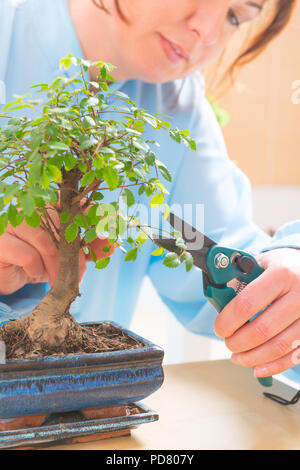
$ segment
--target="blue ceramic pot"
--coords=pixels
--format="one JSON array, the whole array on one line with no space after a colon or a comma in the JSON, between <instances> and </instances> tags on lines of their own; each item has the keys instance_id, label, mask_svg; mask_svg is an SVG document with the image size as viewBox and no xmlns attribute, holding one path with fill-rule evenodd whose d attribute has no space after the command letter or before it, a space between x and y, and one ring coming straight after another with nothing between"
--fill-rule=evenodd
<instances>
[{"instance_id":1,"label":"blue ceramic pot","mask_svg":"<svg viewBox=\"0 0 300 470\"><path fill-rule=\"evenodd\" d=\"M162 362L164 353L161 348L112 322L106 323L119 328L120 332L124 332L144 343L144 347L134 349L100 353L58 356L19 360L10 360L4 365L0 365L0 418L9 418L19 416L80 410L80 409L127 404L144 399L158 389L163 384L163 377ZM100 323L89 323L84 325L96 326Z\"/></svg>"}]
</instances>

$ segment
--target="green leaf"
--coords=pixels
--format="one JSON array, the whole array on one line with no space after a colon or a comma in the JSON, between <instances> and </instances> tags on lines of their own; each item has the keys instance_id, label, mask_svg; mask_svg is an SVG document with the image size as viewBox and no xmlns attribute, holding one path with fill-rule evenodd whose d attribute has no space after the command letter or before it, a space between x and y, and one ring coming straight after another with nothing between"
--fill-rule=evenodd
<instances>
[{"instance_id":1,"label":"green leaf","mask_svg":"<svg viewBox=\"0 0 300 470\"><path fill-rule=\"evenodd\" d=\"M44 134L42 133L35 132L31 134L30 145L30 146L32 149L33 150L37 149L40 145L44 137Z\"/></svg>"},{"instance_id":2,"label":"green leaf","mask_svg":"<svg viewBox=\"0 0 300 470\"><path fill-rule=\"evenodd\" d=\"M126 262L131 261L135 261L137 257L138 251L138 250L139 249L135 248L131 250L126 254L125 259Z\"/></svg>"},{"instance_id":3,"label":"green leaf","mask_svg":"<svg viewBox=\"0 0 300 470\"><path fill-rule=\"evenodd\" d=\"M170 268L175 268L179 266L181 264L178 255L175 253L168 253L165 257L163 263L166 266Z\"/></svg>"},{"instance_id":4,"label":"green leaf","mask_svg":"<svg viewBox=\"0 0 300 470\"><path fill-rule=\"evenodd\" d=\"M80 146L80 150L85 150L91 147L95 144L96 140L91 136L85 136L84 138L80 138L81 145Z\"/></svg>"},{"instance_id":5,"label":"green leaf","mask_svg":"<svg viewBox=\"0 0 300 470\"><path fill-rule=\"evenodd\" d=\"M72 62L71 58L68 57L66 58L61 59L60 64L59 63L60 68L65 68L66 70L69 69L72 64Z\"/></svg>"},{"instance_id":6,"label":"green leaf","mask_svg":"<svg viewBox=\"0 0 300 470\"><path fill-rule=\"evenodd\" d=\"M143 133L145 129L145 126L143 121L139 120L135 121L132 128L137 131L141 133Z\"/></svg>"},{"instance_id":7,"label":"green leaf","mask_svg":"<svg viewBox=\"0 0 300 470\"><path fill-rule=\"evenodd\" d=\"M20 200L21 206L24 210L24 211L27 216L31 216L34 211L35 206L34 205L34 200L30 194L28 193L24 193L20 195Z\"/></svg>"},{"instance_id":8,"label":"green leaf","mask_svg":"<svg viewBox=\"0 0 300 470\"><path fill-rule=\"evenodd\" d=\"M77 238L79 230L78 225L74 223L73 223L69 225L65 231L65 236L66 240L70 243L74 241Z\"/></svg>"},{"instance_id":9,"label":"green leaf","mask_svg":"<svg viewBox=\"0 0 300 470\"><path fill-rule=\"evenodd\" d=\"M162 193L158 193L153 196L150 202L150 207L154 208L158 208L159 207L163 204L164 200L164 195Z\"/></svg>"},{"instance_id":10,"label":"green leaf","mask_svg":"<svg viewBox=\"0 0 300 470\"><path fill-rule=\"evenodd\" d=\"M109 265L110 261L110 257L105 257L107 258L103 258L97 261L95 266L97 270L98 269L104 269Z\"/></svg>"},{"instance_id":11,"label":"green leaf","mask_svg":"<svg viewBox=\"0 0 300 470\"><path fill-rule=\"evenodd\" d=\"M39 182L40 178L41 178L42 168L42 163L41 165L42 158L40 154L39 154L34 157L33 162L30 168L29 173L28 179L30 183L34 183Z\"/></svg>"},{"instance_id":12,"label":"green leaf","mask_svg":"<svg viewBox=\"0 0 300 470\"><path fill-rule=\"evenodd\" d=\"M99 205L95 204L94 205L93 204L86 215L86 218L87 222L89 225L93 225L97 224L99 220L99 216L97 214L98 206Z\"/></svg>"},{"instance_id":13,"label":"green leaf","mask_svg":"<svg viewBox=\"0 0 300 470\"><path fill-rule=\"evenodd\" d=\"M159 247L151 253L153 254L151 255L155 256L159 256L163 255L164 251L165 250L161 247Z\"/></svg>"},{"instance_id":14,"label":"green leaf","mask_svg":"<svg viewBox=\"0 0 300 470\"><path fill-rule=\"evenodd\" d=\"M177 238L176 241L176 246L184 250L188 249L187 248L187 247L183 239L181 238Z\"/></svg>"},{"instance_id":15,"label":"green leaf","mask_svg":"<svg viewBox=\"0 0 300 470\"><path fill-rule=\"evenodd\" d=\"M143 118L151 127L156 128L157 126L157 120L152 116L148 114L144 115L143 114Z\"/></svg>"},{"instance_id":16,"label":"green leaf","mask_svg":"<svg viewBox=\"0 0 300 470\"><path fill-rule=\"evenodd\" d=\"M138 179L144 182L148 181L147 180L147 179L145 171L140 168L137 168L137 167L133 169L133 172L137 178Z\"/></svg>"},{"instance_id":17,"label":"green leaf","mask_svg":"<svg viewBox=\"0 0 300 470\"><path fill-rule=\"evenodd\" d=\"M188 252L186 252L182 258L184 262L185 260L186 266L186 272L189 272L193 266L194 262L193 256Z\"/></svg>"},{"instance_id":18,"label":"green leaf","mask_svg":"<svg viewBox=\"0 0 300 470\"><path fill-rule=\"evenodd\" d=\"M53 124L49 124L45 129L45 131L51 138L56 139L57 135L58 135L58 131L55 125Z\"/></svg>"},{"instance_id":19,"label":"green leaf","mask_svg":"<svg viewBox=\"0 0 300 470\"><path fill-rule=\"evenodd\" d=\"M117 188L119 183L119 176L117 171L115 168L107 167L105 168L103 168L103 177L106 182L111 190L113 190Z\"/></svg>"},{"instance_id":20,"label":"green leaf","mask_svg":"<svg viewBox=\"0 0 300 470\"><path fill-rule=\"evenodd\" d=\"M169 216L170 212L170 209L168 205L166 203L165 210L165 211L163 216L165 220L167 220Z\"/></svg>"},{"instance_id":21,"label":"green leaf","mask_svg":"<svg viewBox=\"0 0 300 470\"><path fill-rule=\"evenodd\" d=\"M181 133L180 134L184 136L190 136L190 131L188 130L183 130L179 132Z\"/></svg>"},{"instance_id":22,"label":"green leaf","mask_svg":"<svg viewBox=\"0 0 300 470\"><path fill-rule=\"evenodd\" d=\"M38 228L39 227L41 223L41 219L39 215L35 212L30 216L26 215L25 217L26 223L30 226L34 228Z\"/></svg>"},{"instance_id":23,"label":"green leaf","mask_svg":"<svg viewBox=\"0 0 300 470\"><path fill-rule=\"evenodd\" d=\"M61 77L59 77L55 79L50 86L50 88L57 92L58 92L63 80L63 78Z\"/></svg>"},{"instance_id":24,"label":"green leaf","mask_svg":"<svg viewBox=\"0 0 300 470\"><path fill-rule=\"evenodd\" d=\"M14 205L10 205L7 212L9 223L14 227L18 226L17 225L17 217L18 213L17 209Z\"/></svg>"},{"instance_id":25,"label":"green leaf","mask_svg":"<svg viewBox=\"0 0 300 470\"><path fill-rule=\"evenodd\" d=\"M70 218L70 213L64 213L60 215L60 219L62 223L67 223Z\"/></svg>"},{"instance_id":26,"label":"green leaf","mask_svg":"<svg viewBox=\"0 0 300 470\"><path fill-rule=\"evenodd\" d=\"M158 166L159 170L162 175L167 181L172 182L172 177L171 175L165 166L159 165Z\"/></svg>"},{"instance_id":27,"label":"green leaf","mask_svg":"<svg viewBox=\"0 0 300 470\"><path fill-rule=\"evenodd\" d=\"M87 165L81 161L78 161L78 167L81 172L84 173L87 171Z\"/></svg>"},{"instance_id":28,"label":"green leaf","mask_svg":"<svg viewBox=\"0 0 300 470\"><path fill-rule=\"evenodd\" d=\"M83 214L77 214L74 218L74 223L75 223L80 227L87 228L87 224L85 218Z\"/></svg>"},{"instance_id":29,"label":"green leaf","mask_svg":"<svg viewBox=\"0 0 300 470\"><path fill-rule=\"evenodd\" d=\"M138 149L145 152L149 151L149 145L145 142L142 140L135 138L133 138L132 141L133 145Z\"/></svg>"},{"instance_id":30,"label":"green leaf","mask_svg":"<svg viewBox=\"0 0 300 470\"><path fill-rule=\"evenodd\" d=\"M135 198L132 192L132 191L127 188L125 188L124 190L123 188L122 198L125 204L129 207L133 206L135 203Z\"/></svg>"},{"instance_id":31,"label":"green leaf","mask_svg":"<svg viewBox=\"0 0 300 470\"><path fill-rule=\"evenodd\" d=\"M3 235L7 227L8 223L8 215L4 213L0 215L0 235Z\"/></svg>"},{"instance_id":32,"label":"green leaf","mask_svg":"<svg viewBox=\"0 0 300 470\"><path fill-rule=\"evenodd\" d=\"M96 170L101 170L103 168L104 164L103 159L100 157L96 157L95 159L94 157L93 164Z\"/></svg>"},{"instance_id":33,"label":"green leaf","mask_svg":"<svg viewBox=\"0 0 300 470\"><path fill-rule=\"evenodd\" d=\"M75 158L72 154L66 154L64 155L65 169L68 171L72 170L75 166L76 166L77 162Z\"/></svg>"},{"instance_id":34,"label":"green leaf","mask_svg":"<svg viewBox=\"0 0 300 470\"><path fill-rule=\"evenodd\" d=\"M95 127L96 125L95 121L94 120L91 116L85 116L83 119L83 126L86 128Z\"/></svg>"},{"instance_id":35,"label":"green leaf","mask_svg":"<svg viewBox=\"0 0 300 470\"><path fill-rule=\"evenodd\" d=\"M175 238L178 239L178 238L182 239L182 233L180 231L176 231L176 230L172 232L171 231L171 235Z\"/></svg>"},{"instance_id":36,"label":"green leaf","mask_svg":"<svg viewBox=\"0 0 300 470\"><path fill-rule=\"evenodd\" d=\"M148 239L147 235L143 232L141 233L140 233L136 239L136 243L137 242L141 245L143 245Z\"/></svg>"},{"instance_id":37,"label":"green leaf","mask_svg":"<svg viewBox=\"0 0 300 470\"><path fill-rule=\"evenodd\" d=\"M178 130L170 130L170 137L178 143L182 143L181 142L182 139L180 134Z\"/></svg>"},{"instance_id":38,"label":"green leaf","mask_svg":"<svg viewBox=\"0 0 300 470\"><path fill-rule=\"evenodd\" d=\"M59 142L57 143L53 143L49 145L49 148L53 150L64 151L69 151L70 149L68 145L63 143L59 143Z\"/></svg>"},{"instance_id":39,"label":"green leaf","mask_svg":"<svg viewBox=\"0 0 300 470\"><path fill-rule=\"evenodd\" d=\"M101 67L100 72L101 77L103 81L106 81L107 77L107 71L105 67Z\"/></svg>"},{"instance_id":40,"label":"green leaf","mask_svg":"<svg viewBox=\"0 0 300 470\"><path fill-rule=\"evenodd\" d=\"M95 228L93 228L89 230L85 233L85 240L87 244L91 243L92 242L97 238L97 234Z\"/></svg>"},{"instance_id":41,"label":"green leaf","mask_svg":"<svg viewBox=\"0 0 300 470\"><path fill-rule=\"evenodd\" d=\"M155 162L156 158L155 159L155 154L151 151L149 152L147 152L145 159L146 163L150 166L153 166Z\"/></svg>"},{"instance_id":42,"label":"green leaf","mask_svg":"<svg viewBox=\"0 0 300 470\"><path fill-rule=\"evenodd\" d=\"M5 198L7 199L11 197L12 196L16 196L20 188L18 183L14 183L10 185L5 185L5 190L3 193Z\"/></svg>"},{"instance_id":43,"label":"green leaf","mask_svg":"<svg viewBox=\"0 0 300 470\"><path fill-rule=\"evenodd\" d=\"M92 170L90 171L84 175L81 181L81 187L85 186L89 186L94 181L95 177L95 172L96 171Z\"/></svg>"},{"instance_id":44,"label":"green leaf","mask_svg":"<svg viewBox=\"0 0 300 470\"><path fill-rule=\"evenodd\" d=\"M91 246L89 246L89 249L92 260L96 263L97 261L97 257L95 252Z\"/></svg>"},{"instance_id":45,"label":"green leaf","mask_svg":"<svg viewBox=\"0 0 300 470\"><path fill-rule=\"evenodd\" d=\"M104 199L104 195L102 193L98 192L96 192L93 197L93 200L96 201L100 201Z\"/></svg>"},{"instance_id":46,"label":"green leaf","mask_svg":"<svg viewBox=\"0 0 300 470\"><path fill-rule=\"evenodd\" d=\"M51 176L53 181L56 183L60 183L62 180L62 175L60 170L54 165L51 165L48 161L47 163L47 167L49 175Z\"/></svg>"},{"instance_id":47,"label":"green leaf","mask_svg":"<svg viewBox=\"0 0 300 470\"><path fill-rule=\"evenodd\" d=\"M145 191L145 185L143 184L139 187L138 194L138 195L142 195Z\"/></svg>"}]
</instances>

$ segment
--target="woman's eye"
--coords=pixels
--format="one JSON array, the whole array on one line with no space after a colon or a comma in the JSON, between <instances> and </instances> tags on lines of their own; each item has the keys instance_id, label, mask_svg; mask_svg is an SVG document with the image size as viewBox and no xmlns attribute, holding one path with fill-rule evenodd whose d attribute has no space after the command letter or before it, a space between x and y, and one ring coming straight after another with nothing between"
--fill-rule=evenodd
<instances>
[{"instance_id":1,"label":"woman's eye","mask_svg":"<svg viewBox=\"0 0 300 470\"><path fill-rule=\"evenodd\" d=\"M231 24L234 26L239 27L240 23L237 17L232 10L229 10L228 15L229 16L227 16L230 23Z\"/></svg>"}]
</instances>

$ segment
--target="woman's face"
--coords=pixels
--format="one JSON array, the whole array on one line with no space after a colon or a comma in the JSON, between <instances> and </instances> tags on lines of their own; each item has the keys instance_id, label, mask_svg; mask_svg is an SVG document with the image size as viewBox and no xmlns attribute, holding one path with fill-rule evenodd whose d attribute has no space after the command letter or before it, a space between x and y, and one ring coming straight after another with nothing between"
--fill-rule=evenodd
<instances>
[{"instance_id":1,"label":"woman's face","mask_svg":"<svg viewBox=\"0 0 300 470\"><path fill-rule=\"evenodd\" d=\"M125 17L129 19L129 25L122 21L117 14L113 14L113 43L115 62L119 66L123 73L131 78L139 79L149 82L164 82L183 77L213 61L224 49L228 41L242 23L253 20L259 14L265 0L124 0L120 0L120 7Z\"/></svg>"}]
</instances>

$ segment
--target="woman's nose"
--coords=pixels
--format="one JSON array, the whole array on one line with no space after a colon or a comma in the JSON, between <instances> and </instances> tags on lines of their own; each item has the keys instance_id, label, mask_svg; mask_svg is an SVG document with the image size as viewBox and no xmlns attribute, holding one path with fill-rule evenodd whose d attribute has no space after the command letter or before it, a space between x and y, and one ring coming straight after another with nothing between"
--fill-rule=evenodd
<instances>
[{"instance_id":1,"label":"woman's nose","mask_svg":"<svg viewBox=\"0 0 300 470\"><path fill-rule=\"evenodd\" d=\"M200 42L205 45L212 45L217 42L221 34L225 20L228 14L229 5L231 0L201 0L200 4L188 20L188 28L196 34Z\"/></svg>"}]
</instances>

